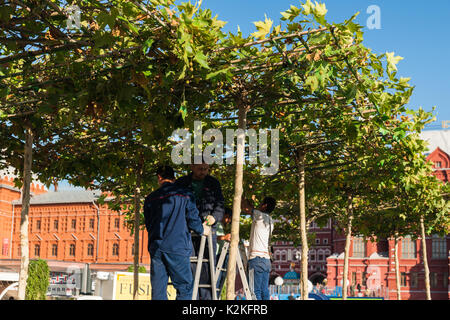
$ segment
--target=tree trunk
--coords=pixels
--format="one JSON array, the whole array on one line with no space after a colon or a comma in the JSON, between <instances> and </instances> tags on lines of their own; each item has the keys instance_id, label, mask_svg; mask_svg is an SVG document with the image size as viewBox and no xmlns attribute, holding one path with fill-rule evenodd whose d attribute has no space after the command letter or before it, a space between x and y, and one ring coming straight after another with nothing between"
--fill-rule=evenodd
<instances>
[{"instance_id":1,"label":"tree trunk","mask_svg":"<svg viewBox=\"0 0 450 320\"><path fill-rule=\"evenodd\" d=\"M401 292L400 273L399 265L398 246L398 234L396 234L395 237L394 241L395 241L394 253L395 261L396 278L397 296L397 300L401 300Z\"/></svg>"},{"instance_id":2,"label":"tree trunk","mask_svg":"<svg viewBox=\"0 0 450 320\"><path fill-rule=\"evenodd\" d=\"M343 282L342 298L345 300L347 299L348 278L349 260L349 256L350 246L352 235L353 210L353 198L349 194L348 198L347 211L348 220L346 234L346 238L344 258Z\"/></svg>"},{"instance_id":3,"label":"tree trunk","mask_svg":"<svg viewBox=\"0 0 450 320\"><path fill-rule=\"evenodd\" d=\"M421 216L420 221L421 232L422 242L422 256L424 265L425 277L425 278L426 300L432 300L431 297L430 281L429 274L429 268L427 255L427 251L426 238L424 220L423 216Z\"/></svg>"},{"instance_id":4,"label":"tree trunk","mask_svg":"<svg viewBox=\"0 0 450 320\"><path fill-rule=\"evenodd\" d=\"M296 159L298 168L299 176L298 184L299 192L299 204L300 226L301 241L302 245L301 258L301 288L302 300L307 300L308 298L308 250L309 252L307 236L306 215L306 210L305 179L305 152L302 150L298 150Z\"/></svg>"},{"instance_id":5,"label":"tree trunk","mask_svg":"<svg viewBox=\"0 0 450 320\"><path fill-rule=\"evenodd\" d=\"M134 222L134 258L133 271L134 275L133 284L133 300L138 300L139 276L139 243L140 239L139 235L140 225L140 214L141 192L140 192L142 173L142 167L140 166L137 173L135 189L134 196L134 213L135 217Z\"/></svg>"},{"instance_id":6,"label":"tree trunk","mask_svg":"<svg viewBox=\"0 0 450 320\"><path fill-rule=\"evenodd\" d=\"M18 295L19 300L25 300L27 280L28 276L29 256L28 229L29 221L28 219L30 202L30 189L31 179L32 155L33 133L30 128L26 128L26 138L24 154L24 163L22 205L21 215L20 234L21 258L20 272L19 276Z\"/></svg>"},{"instance_id":7,"label":"tree trunk","mask_svg":"<svg viewBox=\"0 0 450 320\"><path fill-rule=\"evenodd\" d=\"M230 248L227 269L227 280L226 284L227 292L226 294L227 300L234 300L235 298L236 263L239 240L239 229L241 206L241 200L243 192L243 166L244 158L245 136L247 108L240 104L238 112L239 119L238 124L239 129L245 130L242 132L238 132L237 138L235 180L235 188L234 193L232 215Z\"/></svg>"}]
</instances>

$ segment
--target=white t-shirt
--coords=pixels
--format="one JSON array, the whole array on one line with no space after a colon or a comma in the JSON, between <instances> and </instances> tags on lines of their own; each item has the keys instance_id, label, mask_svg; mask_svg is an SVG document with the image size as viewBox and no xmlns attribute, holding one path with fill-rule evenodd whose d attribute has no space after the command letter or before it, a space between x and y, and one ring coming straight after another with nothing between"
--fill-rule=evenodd
<instances>
[{"instance_id":1,"label":"white t-shirt","mask_svg":"<svg viewBox=\"0 0 450 320\"><path fill-rule=\"evenodd\" d=\"M267 214L257 210L253 210L253 219L251 227L250 235L249 256L249 260L254 258L259 257L270 259L269 250L269 236L271 231L273 231L273 223L271 217Z\"/></svg>"}]
</instances>

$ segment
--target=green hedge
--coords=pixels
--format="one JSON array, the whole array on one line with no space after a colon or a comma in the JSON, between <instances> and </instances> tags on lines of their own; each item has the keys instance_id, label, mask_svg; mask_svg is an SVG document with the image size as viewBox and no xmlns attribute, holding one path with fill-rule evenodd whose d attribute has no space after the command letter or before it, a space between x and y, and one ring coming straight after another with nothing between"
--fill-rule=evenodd
<instances>
[{"instance_id":1,"label":"green hedge","mask_svg":"<svg viewBox=\"0 0 450 320\"><path fill-rule=\"evenodd\" d=\"M46 260L38 259L40 260L31 260L29 264L28 277L27 282L25 300L46 300L46 294L49 283L50 271Z\"/></svg>"},{"instance_id":2,"label":"green hedge","mask_svg":"<svg viewBox=\"0 0 450 320\"><path fill-rule=\"evenodd\" d=\"M141 273L147 273L147 271L145 267L143 266L139 266L138 268L138 272ZM130 265L127 270L127 272L134 272L134 265Z\"/></svg>"}]
</instances>

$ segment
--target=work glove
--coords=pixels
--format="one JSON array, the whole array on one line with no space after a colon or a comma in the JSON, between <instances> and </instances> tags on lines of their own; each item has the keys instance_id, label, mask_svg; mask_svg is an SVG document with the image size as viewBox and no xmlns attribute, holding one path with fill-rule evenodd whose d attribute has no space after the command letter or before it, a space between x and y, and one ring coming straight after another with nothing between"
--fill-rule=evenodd
<instances>
[{"instance_id":1,"label":"work glove","mask_svg":"<svg viewBox=\"0 0 450 320\"><path fill-rule=\"evenodd\" d=\"M209 226L213 225L214 224L216 220L215 219L212 215L208 215L205 220L206 224Z\"/></svg>"},{"instance_id":2,"label":"work glove","mask_svg":"<svg viewBox=\"0 0 450 320\"><path fill-rule=\"evenodd\" d=\"M207 222L203 223L203 230L204 228L203 234L204 236L208 236L209 235L211 231L211 227L210 226L205 223Z\"/></svg>"}]
</instances>

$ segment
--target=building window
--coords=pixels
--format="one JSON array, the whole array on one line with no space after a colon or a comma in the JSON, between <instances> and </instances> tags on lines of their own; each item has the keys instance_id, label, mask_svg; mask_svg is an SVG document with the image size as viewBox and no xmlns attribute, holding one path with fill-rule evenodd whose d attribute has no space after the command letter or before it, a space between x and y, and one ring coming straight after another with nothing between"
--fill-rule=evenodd
<instances>
[{"instance_id":1,"label":"building window","mask_svg":"<svg viewBox=\"0 0 450 320\"><path fill-rule=\"evenodd\" d=\"M77 229L76 228L76 219L72 219L71 224L72 231L73 230Z\"/></svg>"},{"instance_id":2,"label":"building window","mask_svg":"<svg viewBox=\"0 0 450 320\"><path fill-rule=\"evenodd\" d=\"M430 284L431 288L436 288L438 285L438 273L434 272L430 272Z\"/></svg>"},{"instance_id":3,"label":"building window","mask_svg":"<svg viewBox=\"0 0 450 320\"><path fill-rule=\"evenodd\" d=\"M55 244L53 244L52 247L52 256L57 256L58 252L58 246Z\"/></svg>"},{"instance_id":4,"label":"building window","mask_svg":"<svg viewBox=\"0 0 450 320\"><path fill-rule=\"evenodd\" d=\"M365 241L363 237L354 237L353 242L353 257L362 258L366 256L366 245Z\"/></svg>"},{"instance_id":5,"label":"building window","mask_svg":"<svg viewBox=\"0 0 450 320\"><path fill-rule=\"evenodd\" d=\"M87 255L89 256L93 256L94 247L93 244L88 244L87 249Z\"/></svg>"},{"instance_id":6,"label":"building window","mask_svg":"<svg viewBox=\"0 0 450 320\"><path fill-rule=\"evenodd\" d=\"M58 220L54 220L54 227L53 225L54 229L54 230L58 230L59 225L59 221Z\"/></svg>"},{"instance_id":7,"label":"building window","mask_svg":"<svg viewBox=\"0 0 450 320\"><path fill-rule=\"evenodd\" d=\"M315 239L315 243L316 245L320 244L320 239Z\"/></svg>"},{"instance_id":8,"label":"building window","mask_svg":"<svg viewBox=\"0 0 450 320\"><path fill-rule=\"evenodd\" d=\"M40 245L38 244L36 244L34 249L34 253L35 257L40 257Z\"/></svg>"},{"instance_id":9,"label":"building window","mask_svg":"<svg viewBox=\"0 0 450 320\"><path fill-rule=\"evenodd\" d=\"M442 162L441 161L437 161L436 163L435 161L435 167L438 168L442 168Z\"/></svg>"},{"instance_id":10,"label":"building window","mask_svg":"<svg viewBox=\"0 0 450 320\"><path fill-rule=\"evenodd\" d=\"M323 244L328 244L328 239L326 238L323 239Z\"/></svg>"},{"instance_id":11,"label":"building window","mask_svg":"<svg viewBox=\"0 0 450 320\"><path fill-rule=\"evenodd\" d=\"M418 273L415 272L410 274L410 286L413 288L417 288L418 286Z\"/></svg>"},{"instance_id":12,"label":"building window","mask_svg":"<svg viewBox=\"0 0 450 320\"><path fill-rule=\"evenodd\" d=\"M406 287L407 286L406 282L407 282L406 278L406 274L407 273L403 272L402 271L400 279L401 285L402 287Z\"/></svg>"},{"instance_id":13,"label":"building window","mask_svg":"<svg viewBox=\"0 0 450 320\"><path fill-rule=\"evenodd\" d=\"M323 254L319 253L321 254L318 254L318 261L323 261L324 259L324 258Z\"/></svg>"},{"instance_id":14,"label":"building window","mask_svg":"<svg viewBox=\"0 0 450 320\"><path fill-rule=\"evenodd\" d=\"M276 261L280 261L281 260L280 253L278 250L275 252L275 259ZM134 251L134 246L133 244L133 252ZM132 254L133 256L134 252Z\"/></svg>"},{"instance_id":15,"label":"building window","mask_svg":"<svg viewBox=\"0 0 450 320\"><path fill-rule=\"evenodd\" d=\"M446 288L448 287L448 282L449 274L446 272L444 272L443 275L443 287Z\"/></svg>"},{"instance_id":16,"label":"building window","mask_svg":"<svg viewBox=\"0 0 450 320\"><path fill-rule=\"evenodd\" d=\"M92 231L94 228L94 223L95 223L94 219L90 219L89 223L89 227Z\"/></svg>"},{"instance_id":17,"label":"building window","mask_svg":"<svg viewBox=\"0 0 450 320\"><path fill-rule=\"evenodd\" d=\"M120 225L120 219L118 218L117 217L114 221L114 225L115 229L119 229Z\"/></svg>"},{"instance_id":18,"label":"building window","mask_svg":"<svg viewBox=\"0 0 450 320\"><path fill-rule=\"evenodd\" d=\"M41 220L36 220L36 230L39 231L41 230Z\"/></svg>"},{"instance_id":19,"label":"building window","mask_svg":"<svg viewBox=\"0 0 450 320\"><path fill-rule=\"evenodd\" d=\"M432 235L432 258L435 259L447 259L447 245L445 237L443 238L440 237L436 235Z\"/></svg>"},{"instance_id":20,"label":"building window","mask_svg":"<svg viewBox=\"0 0 450 320\"><path fill-rule=\"evenodd\" d=\"M402 239L402 258L405 259L415 259L416 257L416 241L411 239L411 237L409 236L407 236Z\"/></svg>"},{"instance_id":21,"label":"building window","mask_svg":"<svg viewBox=\"0 0 450 320\"><path fill-rule=\"evenodd\" d=\"M357 276L356 272L352 272L351 279L351 285L356 285L357 281L356 276L357 278Z\"/></svg>"},{"instance_id":22,"label":"building window","mask_svg":"<svg viewBox=\"0 0 450 320\"><path fill-rule=\"evenodd\" d=\"M314 251L310 253L310 261L316 261L316 254Z\"/></svg>"},{"instance_id":23,"label":"building window","mask_svg":"<svg viewBox=\"0 0 450 320\"><path fill-rule=\"evenodd\" d=\"M114 256L118 256L119 254L119 245L117 244L113 244L112 249L112 255Z\"/></svg>"},{"instance_id":24,"label":"building window","mask_svg":"<svg viewBox=\"0 0 450 320\"><path fill-rule=\"evenodd\" d=\"M69 251L69 255L71 256L75 256L75 244L70 244Z\"/></svg>"}]
</instances>

